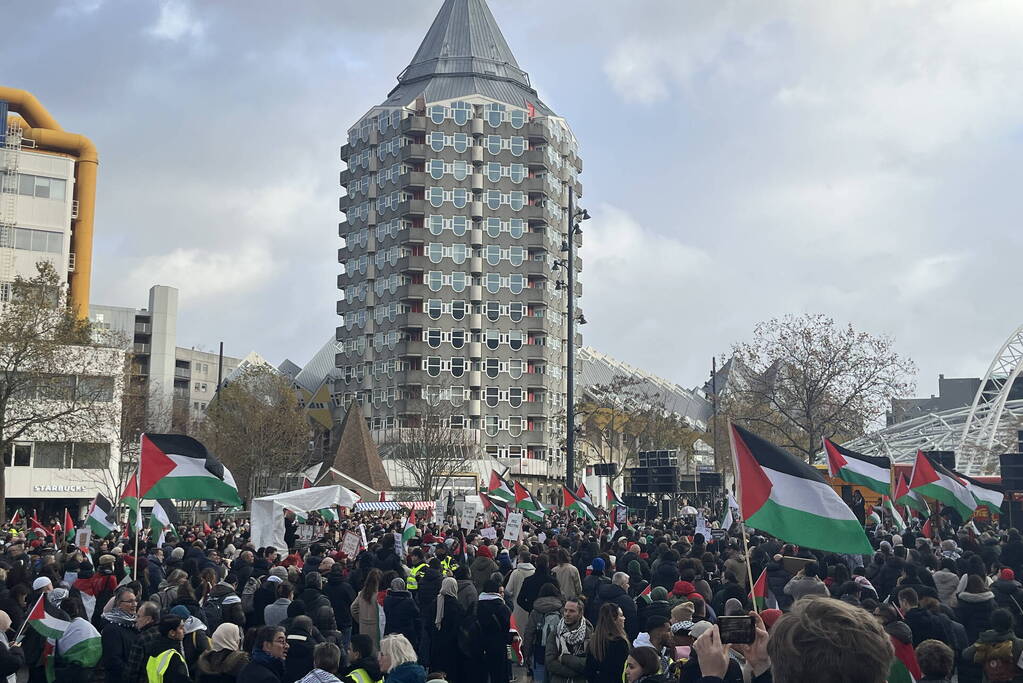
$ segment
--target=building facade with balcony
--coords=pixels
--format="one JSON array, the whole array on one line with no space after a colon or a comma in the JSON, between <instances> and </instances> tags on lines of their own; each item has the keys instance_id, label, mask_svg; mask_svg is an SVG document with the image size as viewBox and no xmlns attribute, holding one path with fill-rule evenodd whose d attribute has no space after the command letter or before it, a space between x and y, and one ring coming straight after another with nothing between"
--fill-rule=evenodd
<instances>
[{"instance_id":1,"label":"building facade with balcony","mask_svg":"<svg viewBox=\"0 0 1023 683\"><path fill-rule=\"evenodd\" d=\"M342 210L338 315L333 396L338 406L358 401L374 434L414 427L423 419L440 420L451 429L478 430L482 455L509 467L513 476L541 481L564 476L566 390L567 296L556 261L565 257L569 186L580 196L582 163L573 131L539 97L514 57L484 0L446 0L415 56L385 100L352 125L341 153Z\"/></svg>"}]
</instances>

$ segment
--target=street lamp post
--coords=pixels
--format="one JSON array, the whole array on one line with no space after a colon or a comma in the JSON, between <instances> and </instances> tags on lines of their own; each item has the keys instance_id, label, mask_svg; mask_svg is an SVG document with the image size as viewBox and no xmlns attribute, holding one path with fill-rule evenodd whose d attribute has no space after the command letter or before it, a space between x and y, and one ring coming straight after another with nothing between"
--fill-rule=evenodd
<instances>
[{"instance_id":1,"label":"street lamp post","mask_svg":"<svg viewBox=\"0 0 1023 683\"><path fill-rule=\"evenodd\" d=\"M574 476L575 462L575 328L576 321L575 306L575 236L582 233L578 223L590 218L586 209L576 210L573 184L569 184L568 193L568 228L566 238L561 250L568 252L566 260L568 299L567 307L568 325L567 366L567 420L566 459L566 486L571 490L575 490ZM579 320L581 325L585 320Z\"/></svg>"}]
</instances>

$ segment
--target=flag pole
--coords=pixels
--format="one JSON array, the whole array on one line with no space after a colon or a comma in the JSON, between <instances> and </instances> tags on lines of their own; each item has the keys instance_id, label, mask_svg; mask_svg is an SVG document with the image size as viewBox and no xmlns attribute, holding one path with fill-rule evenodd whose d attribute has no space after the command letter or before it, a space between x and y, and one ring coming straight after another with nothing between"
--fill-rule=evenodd
<instances>
[{"instance_id":1,"label":"flag pole","mask_svg":"<svg viewBox=\"0 0 1023 683\"><path fill-rule=\"evenodd\" d=\"M12 644L18 644L24 632L25 628L29 622L28 616L26 617L21 626ZM46 594L42 593L39 598L29 613L30 616L34 612L40 601L44 599Z\"/></svg>"},{"instance_id":2,"label":"flag pole","mask_svg":"<svg viewBox=\"0 0 1023 683\"><path fill-rule=\"evenodd\" d=\"M745 523L744 522L740 522L742 532L743 544L746 557L747 574L749 579L750 594L752 596L755 589L755 585L752 573L751 560L748 543ZM755 596L753 596L752 603L753 603L754 611L759 614L759 608L756 602Z\"/></svg>"},{"instance_id":3,"label":"flag pole","mask_svg":"<svg viewBox=\"0 0 1023 683\"><path fill-rule=\"evenodd\" d=\"M142 452L144 433L140 435L139 445L140 445L138 464L136 471L136 492L137 500L136 505L137 509L136 520L136 525L134 529L135 541L135 545L133 561L132 580L137 580L137 570L139 550L139 534L142 522L141 503L142 503L141 478L141 471L143 459Z\"/></svg>"}]
</instances>

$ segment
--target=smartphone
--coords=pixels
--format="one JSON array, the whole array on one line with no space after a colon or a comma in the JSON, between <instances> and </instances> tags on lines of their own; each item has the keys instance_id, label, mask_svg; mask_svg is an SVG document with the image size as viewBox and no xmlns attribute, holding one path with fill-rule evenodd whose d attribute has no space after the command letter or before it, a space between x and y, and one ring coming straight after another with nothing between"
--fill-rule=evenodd
<instances>
[{"instance_id":1,"label":"smartphone","mask_svg":"<svg viewBox=\"0 0 1023 683\"><path fill-rule=\"evenodd\" d=\"M755 636L755 624L753 616L718 616L717 623L720 634L721 643L744 644L753 644Z\"/></svg>"}]
</instances>

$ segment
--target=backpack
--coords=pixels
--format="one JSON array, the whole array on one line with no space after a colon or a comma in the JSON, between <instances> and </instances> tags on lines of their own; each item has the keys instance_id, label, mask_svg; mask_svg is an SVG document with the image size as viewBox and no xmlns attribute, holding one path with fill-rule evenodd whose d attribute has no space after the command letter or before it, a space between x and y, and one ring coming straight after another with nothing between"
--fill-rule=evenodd
<instances>
[{"instance_id":1,"label":"backpack","mask_svg":"<svg viewBox=\"0 0 1023 683\"><path fill-rule=\"evenodd\" d=\"M254 595L261 585L259 577L250 577L246 582L242 589L240 597L243 610L246 615L254 613Z\"/></svg>"},{"instance_id":2,"label":"backpack","mask_svg":"<svg viewBox=\"0 0 1023 683\"><path fill-rule=\"evenodd\" d=\"M206 629L211 635L223 621L222 606L223 598L208 598L202 609L205 618L201 620L206 625Z\"/></svg>"},{"instance_id":3,"label":"backpack","mask_svg":"<svg viewBox=\"0 0 1023 683\"><path fill-rule=\"evenodd\" d=\"M557 611L553 611L545 614L542 620L538 623L534 641L540 649L545 649L549 638L556 630L561 620L561 614Z\"/></svg>"},{"instance_id":4,"label":"backpack","mask_svg":"<svg viewBox=\"0 0 1023 683\"><path fill-rule=\"evenodd\" d=\"M994 643L979 643L974 657L975 663L981 663L986 681L1013 681L1019 670L1015 664L1013 656L1013 639Z\"/></svg>"}]
</instances>

